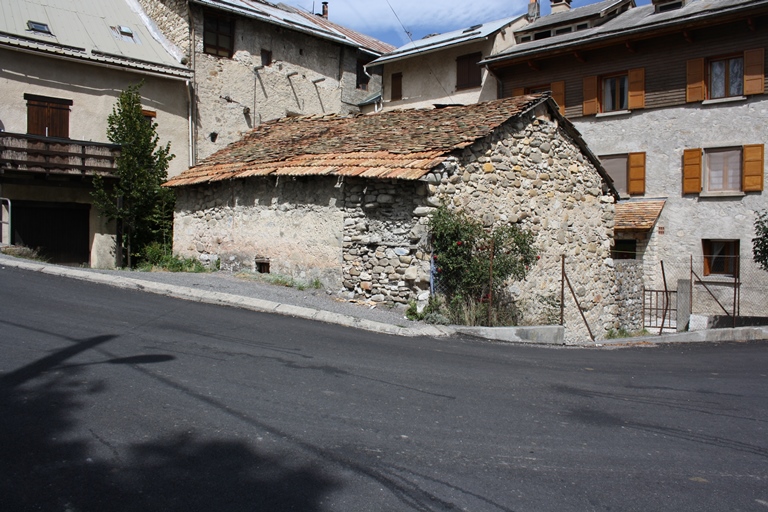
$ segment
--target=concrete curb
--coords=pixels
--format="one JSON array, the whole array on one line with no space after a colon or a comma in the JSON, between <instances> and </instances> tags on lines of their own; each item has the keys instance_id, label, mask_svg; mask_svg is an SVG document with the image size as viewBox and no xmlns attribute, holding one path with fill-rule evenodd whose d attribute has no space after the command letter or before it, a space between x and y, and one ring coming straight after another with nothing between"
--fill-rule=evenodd
<instances>
[{"instance_id":1,"label":"concrete curb","mask_svg":"<svg viewBox=\"0 0 768 512\"><path fill-rule=\"evenodd\" d=\"M547 345L562 345L588 347L613 347L650 346L665 343L681 343L730 342L768 340L768 326L724 329L713 329L656 336L590 341L574 344L564 342L564 328L560 326L510 327L476 327L423 325L416 327L403 327L316 309L274 302L261 299L220 292L200 290L188 287L173 285L114 275L103 274L3 256L0 260L0 264L46 274L82 280L120 288L141 291L203 303L236 307L258 312L271 313L317 321L384 334L407 337L443 337L460 334L501 342Z\"/></svg>"},{"instance_id":2,"label":"concrete curb","mask_svg":"<svg viewBox=\"0 0 768 512\"><path fill-rule=\"evenodd\" d=\"M408 337L426 336L431 337L449 336L453 333L453 329L428 325L410 328L402 327L331 312L226 293L211 291L204 291L187 287L166 284L132 278L95 273L72 268L49 265L41 263L10 258L1 258L0 263L3 265L51 275L98 283L120 288L147 292L175 298L216 305L232 306L253 311L278 314L339 325L384 334Z\"/></svg>"}]
</instances>

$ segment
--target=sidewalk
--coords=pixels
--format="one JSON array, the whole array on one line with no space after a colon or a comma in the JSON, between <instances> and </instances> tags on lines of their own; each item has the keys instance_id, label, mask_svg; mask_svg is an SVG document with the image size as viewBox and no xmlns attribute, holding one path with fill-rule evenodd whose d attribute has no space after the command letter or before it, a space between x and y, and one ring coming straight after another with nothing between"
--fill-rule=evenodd
<instances>
[{"instance_id":1,"label":"sidewalk","mask_svg":"<svg viewBox=\"0 0 768 512\"><path fill-rule=\"evenodd\" d=\"M313 320L380 333L409 337L426 336L437 337L461 334L500 342L564 345L562 326L491 328L479 327L439 326L412 321L404 317L404 309L342 300L321 290L302 290L275 285L237 276L226 272L198 273L143 272L126 270L107 270L76 268L16 258L0 254L0 269L10 267L81 280L204 303L236 307L260 312L273 313ZM661 343L688 343L768 340L768 326L730 329L716 329L665 335L603 340L596 343L586 340L574 345L586 347L652 346Z\"/></svg>"}]
</instances>

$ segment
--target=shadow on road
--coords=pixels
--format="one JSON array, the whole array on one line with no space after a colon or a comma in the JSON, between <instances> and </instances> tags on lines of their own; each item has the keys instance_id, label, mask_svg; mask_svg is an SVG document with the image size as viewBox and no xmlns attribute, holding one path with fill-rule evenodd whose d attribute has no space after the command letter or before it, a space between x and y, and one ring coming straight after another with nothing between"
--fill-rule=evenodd
<instances>
[{"instance_id":1,"label":"shadow on road","mask_svg":"<svg viewBox=\"0 0 768 512\"><path fill-rule=\"evenodd\" d=\"M0 378L0 493L3 510L12 511L30 510L80 512L91 511L160 511L319 510L321 499L337 485L310 467L290 467L274 456L256 452L246 442L223 440L202 440L185 432L150 440L118 449L92 431L90 437L78 428L77 414L83 406L78 397L105 390L103 383L88 383L79 375L83 368L61 364L71 356L110 340L112 336L100 336L78 342ZM138 356L110 362L120 364L150 363L168 360L164 357ZM112 453L109 458L92 459L93 443L99 443Z\"/></svg>"}]
</instances>

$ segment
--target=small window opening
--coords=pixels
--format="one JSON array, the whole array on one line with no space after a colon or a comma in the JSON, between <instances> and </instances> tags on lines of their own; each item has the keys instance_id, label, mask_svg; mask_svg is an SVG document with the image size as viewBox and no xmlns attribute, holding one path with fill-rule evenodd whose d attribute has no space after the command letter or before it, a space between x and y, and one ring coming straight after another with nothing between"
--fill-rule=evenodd
<instances>
[{"instance_id":1,"label":"small window opening","mask_svg":"<svg viewBox=\"0 0 768 512\"><path fill-rule=\"evenodd\" d=\"M52 34L48 24L29 20L27 23L29 30L36 32L47 34Z\"/></svg>"},{"instance_id":2,"label":"small window opening","mask_svg":"<svg viewBox=\"0 0 768 512\"><path fill-rule=\"evenodd\" d=\"M270 262L269 258L257 257L255 260L255 264L256 272L262 274L270 274Z\"/></svg>"},{"instance_id":3,"label":"small window opening","mask_svg":"<svg viewBox=\"0 0 768 512\"><path fill-rule=\"evenodd\" d=\"M534 40L539 40L551 37L551 31L547 30L547 31L538 32L534 34Z\"/></svg>"},{"instance_id":4,"label":"small window opening","mask_svg":"<svg viewBox=\"0 0 768 512\"><path fill-rule=\"evenodd\" d=\"M584 24L579 24L575 27L577 31L581 30L585 30L589 28L589 24L587 23L582 23Z\"/></svg>"},{"instance_id":5,"label":"small window opening","mask_svg":"<svg viewBox=\"0 0 768 512\"><path fill-rule=\"evenodd\" d=\"M270 50L262 49L261 52L261 65L264 67L270 66L272 63L272 53Z\"/></svg>"},{"instance_id":6,"label":"small window opening","mask_svg":"<svg viewBox=\"0 0 768 512\"><path fill-rule=\"evenodd\" d=\"M566 27L565 27L557 29L555 33L557 35L568 33L572 32L572 27L570 26Z\"/></svg>"},{"instance_id":7,"label":"small window opening","mask_svg":"<svg viewBox=\"0 0 768 512\"><path fill-rule=\"evenodd\" d=\"M133 37L133 32L131 28L126 26L118 25L118 30L120 33L122 35L130 37Z\"/></svg>"},{"instance_id":8,"label":"small window opening","mask_svg":"<svg viewBox=\"0 0 768 512\"><path fill-rule=\"evenodd\" d=\"M613 248L611 257L615 260L628 260L637 259L637 240L633 239L617 239Z\"/></svg>"}]
</instances>

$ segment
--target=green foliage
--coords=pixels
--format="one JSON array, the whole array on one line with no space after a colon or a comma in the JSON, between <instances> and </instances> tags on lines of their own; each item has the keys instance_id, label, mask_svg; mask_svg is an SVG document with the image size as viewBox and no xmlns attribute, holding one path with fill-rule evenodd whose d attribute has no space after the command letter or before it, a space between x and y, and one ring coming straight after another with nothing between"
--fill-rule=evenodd
<instances>
[{"instance_id":1,"label":"green foliage","mask_svg":"<svg viewBox=\"0 0 768 512\"><path fill-rule=\"evenodd\" d=\"M753 260L764 270L768 271L768 212L763 211L761 212L757 212L757 217L754 224L756 236L752 241L753 245Z\"/></svg>"},{"instance_id":2,"label":"green foliage","mask_svg":"<svg viewBox=\"0 0 768 512\"><path fill-rule=\"evenodd\" d=\"M113 143L121 145L121 152L116 161L116 174L119 179L115 184L97 176L94 180L93 200L103 216L121 223L123 231L123 247L127 250L130 262L131 252L142 253L146 247L154 242L165 244L171 243L172 219L175 197L173 191L160 186L166 180L168 166L174 156L170 151L170 143L158 147L159 138L156 132L157 125L147 120L142 112L140 89L142 84L131 85L121 93L108 119L107 138Z\"/></svg>"},{"instance_id":3,"label":"green foliage","mask_svg":"<svg viewBox=\"0 0 768 512\"><path fill-rule=\"evenodd\" d=\"M533 244L533 235L516 225L503 225L487 231L480 222L461 211L451 210L442 205L432 216L429 223L436 271L440 287L447 295L451 319L455 322L471 325L511 325L519 320L516 309L505 293L505 288L509 279L521 280L525 278L529 266L535 262L537 256ZM490 299L492 303L490 312L487 303Z\"/></svg>"},{"instance_id":4,"label":"green foliage","mask_svg":"<svg viewBox=\"0 0 768 512\"><path fill-rule=\"evenodd\" d=\"M164 245L157 242L153 242L143 248L143 252L137 255L141 262L138 266L138 269L144 271L153 271L160 270L172 272L190 272L199 273L208 272L208 270L199 260L191 258L181 258L172 254L171 247L167 244Z\"/></svg>"}]
</instances>

